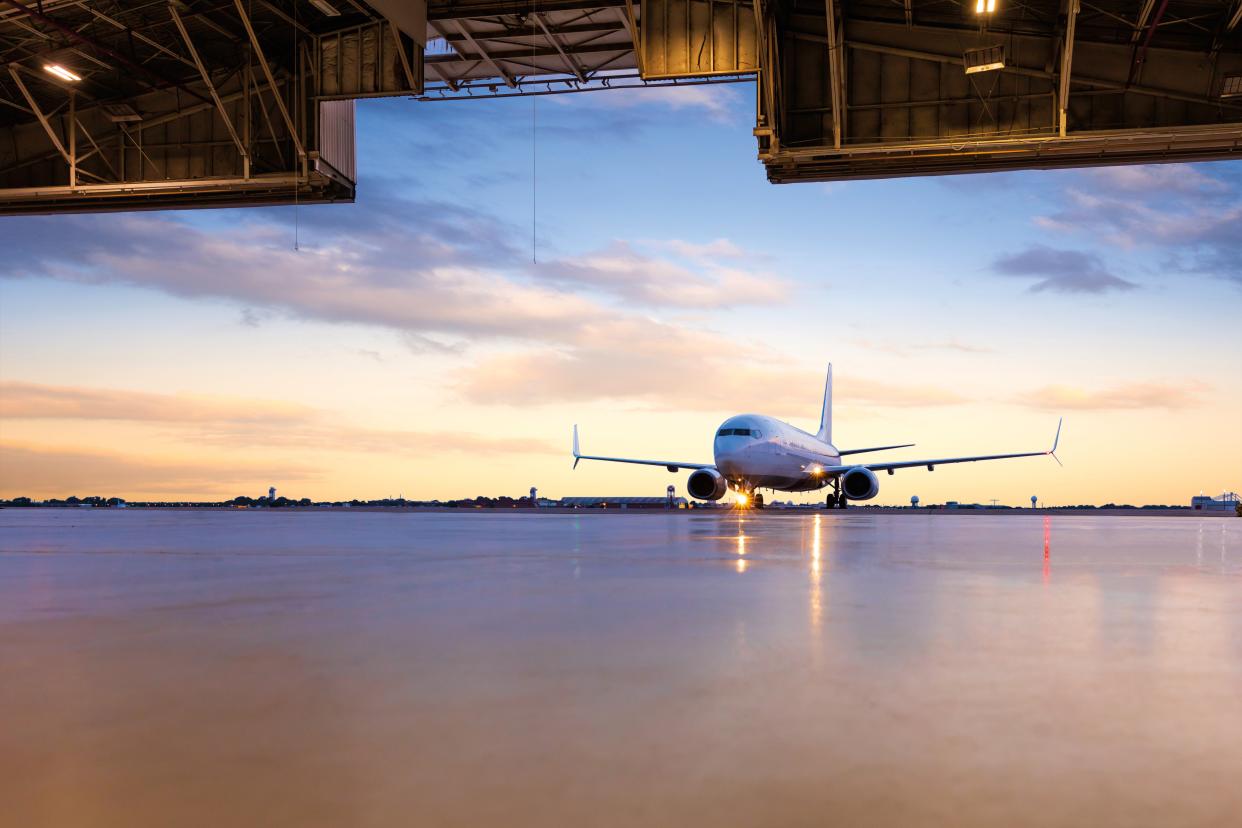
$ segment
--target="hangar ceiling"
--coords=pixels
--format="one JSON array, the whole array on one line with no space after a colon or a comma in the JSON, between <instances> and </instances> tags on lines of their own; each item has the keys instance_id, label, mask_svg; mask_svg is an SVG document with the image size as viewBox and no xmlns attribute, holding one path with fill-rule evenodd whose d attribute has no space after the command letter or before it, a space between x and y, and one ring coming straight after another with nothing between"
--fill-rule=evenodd
<instances>
[{"instance_id":1,"label":"hangar ceiling","mask_svg":"<svg viewBox=\"0 0 1242 828\"><path fill-rule=\"evenodd\" d=\"M354 99L402 95L420 102L599 90L618 87L756 81L756 145L770 181L784 182L1236 157L1242 152L1242 0L459 0L0 0L0 213L133 209L353 200L355 187Z\"/></svg>"}]
</instances>

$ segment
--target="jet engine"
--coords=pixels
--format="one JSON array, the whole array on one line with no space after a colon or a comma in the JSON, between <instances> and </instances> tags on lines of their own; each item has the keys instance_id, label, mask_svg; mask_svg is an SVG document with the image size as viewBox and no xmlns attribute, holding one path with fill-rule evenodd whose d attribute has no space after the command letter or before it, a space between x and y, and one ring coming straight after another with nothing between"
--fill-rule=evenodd
<instances>
[{"instance_id":1,"label":"jet engine","mask_svg":"<svg viewBox=\"0 0 1242 828\"><path fill-rule=\"evenodd\" d=\"M689 476L687 483L687 489L690 495L696 499L713 501L718 500L724 496L727 490L727 482L724 476L714 468L703 468L695 471Z\"/></svg>"},{"instance_id":2,"label":"jet engine","mask_svg":"<svg viewBox=\"0 0 1242 828\"><path fill-rule=\"evenodd\" d=\"M871 471L864 467L856 467L846 472L841 478L842 490L846 497L851 500L867 500L875 497L879 490L879 482L877 476Z\"/></svg>"}]
</instances>

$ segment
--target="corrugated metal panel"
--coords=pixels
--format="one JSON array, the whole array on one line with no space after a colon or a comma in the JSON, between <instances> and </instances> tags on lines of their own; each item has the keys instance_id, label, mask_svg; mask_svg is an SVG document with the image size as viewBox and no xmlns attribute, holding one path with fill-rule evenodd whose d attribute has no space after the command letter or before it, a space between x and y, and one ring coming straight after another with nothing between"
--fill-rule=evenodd
<instances>
[{"instance_id":1,"label":"corrugated metal panel","mask_svg":"<svg viewBox=\"0 0 1242 828\"><path fill-rule=\"evenodd\" d=\"M759 66L754 3L740 0L644 0L641 6L641 44L643 77L648 79L694 77L758 71Z\"/></svg>"},{"instance_id":2,"label":"corrugated metal panel","mask_svg":"<svg viewBox=\"0 0 1242 828\"><path fill-rule=\"evenodd\" d=\"M317 98L352 98L423 94L423 48L388 22L367 24L319 36L316 40L317 45L316 64Z\"/></svg>"},{"instance_id":3,"label":"corrugated metal panel","mask_svg":"<svg viewBox=\"0 0 1242 828\"><path fill-rule=\"evenodd\" d=\"M319 105L319 147L320 159L328 164L351 182L356 182L355 105L354 100L322 101Z\"/></svg>"}]
</instances>

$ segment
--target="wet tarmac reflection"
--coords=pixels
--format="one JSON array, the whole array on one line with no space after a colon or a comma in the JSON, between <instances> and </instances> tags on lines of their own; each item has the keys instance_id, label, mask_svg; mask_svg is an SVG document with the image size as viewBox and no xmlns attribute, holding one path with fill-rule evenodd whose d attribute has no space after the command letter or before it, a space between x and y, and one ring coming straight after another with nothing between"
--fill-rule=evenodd
<instances>
[{"instance_id":1,"label":"wet tarmac reflection","mask_svg":"<svg viewBox=\"0 0 1242 828\"><path fill-rule=\"evenodd\" d=\"M14 826L625 825L1226 825L1242 809L1242 521L1214 518L871 514L383 514L0 510L0 822Z\"/></svg>"}]
</instances>

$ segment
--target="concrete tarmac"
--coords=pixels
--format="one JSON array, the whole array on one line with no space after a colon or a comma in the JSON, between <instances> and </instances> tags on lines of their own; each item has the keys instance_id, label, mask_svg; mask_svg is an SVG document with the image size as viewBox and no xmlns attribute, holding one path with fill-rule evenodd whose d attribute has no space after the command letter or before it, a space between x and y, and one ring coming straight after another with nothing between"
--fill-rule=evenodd
<instances>
[{"instance_id":1,"label":"concrete tarmac","mask_svg":"<svg viewBox=\"0 0 1242 828\"><path fill-rule=\"evenodd\" d=\"M147 826L810 825L924 826L1237 825L1242 797L1242 520L1145 517L931 516L825 512L772 519L762 514L494 514L56 510L2 510L0 528L0 824L18 826Z\"/></svg>"}]
</instances>

